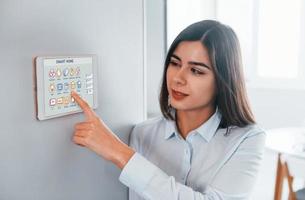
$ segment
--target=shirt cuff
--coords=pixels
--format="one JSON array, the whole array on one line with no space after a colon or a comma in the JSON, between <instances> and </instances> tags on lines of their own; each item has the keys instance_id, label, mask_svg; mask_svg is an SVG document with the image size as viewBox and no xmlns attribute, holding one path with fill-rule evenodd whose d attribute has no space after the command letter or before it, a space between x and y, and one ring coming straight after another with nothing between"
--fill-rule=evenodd
<instances>
[{"instance_id":1,"label":"shirt cuff","mask_svg":"<svg viewBox=\"0 0 305 200\"><path fill-rule=\"evenodd\" d=\"M159 173L160 169L146 159L141 155L139 153L135 153L130 159L123 169L120 175L119 180L125 185L136 192L141 195L149 184L152 179L155 175L155 174Z\"/></svg>"}]
</instances>

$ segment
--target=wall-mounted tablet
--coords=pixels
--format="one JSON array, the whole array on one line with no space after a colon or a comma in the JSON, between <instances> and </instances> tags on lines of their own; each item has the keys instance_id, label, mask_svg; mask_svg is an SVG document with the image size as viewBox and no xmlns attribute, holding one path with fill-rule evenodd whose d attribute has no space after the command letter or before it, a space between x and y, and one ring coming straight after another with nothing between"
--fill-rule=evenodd
<instances>
[{"instance_id":1,"label":"wall-mounted tablet","mask_svg":"<svg viewBox=\"0 0 305 200\"><path fill-rule=\"evenodd\" d=\"M61 116L70 114L80 112L80 108L71 96L71 90L75 91L94 109L98 107L97 96L97 57L94 55L84 55L80 56L40 56L35 58L36 78L37 115L38 120L43 120Z\"/></svg>"}]
</instances>

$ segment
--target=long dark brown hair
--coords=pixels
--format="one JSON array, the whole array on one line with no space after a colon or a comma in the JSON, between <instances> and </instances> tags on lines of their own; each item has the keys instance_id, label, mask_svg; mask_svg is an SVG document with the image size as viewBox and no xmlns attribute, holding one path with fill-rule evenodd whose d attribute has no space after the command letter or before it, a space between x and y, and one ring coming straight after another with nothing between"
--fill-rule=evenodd
<instances>
[{"instance_id":1,"label":"long dark brown hair","mask_svg":"<svg viewBox=\"0 0 305 200\"><path fill-rule=\"evenodd\" d=\"M171 111L171 107L168 103L168 95L166 74L170 60L170 58L177 47L182 41L200 41L208 51L209 57L215 74L216 84L216 89L215 106L217 106L222 116L221 122L219 127L224 128L228 128L231 126L243 127L250 124L254 124L255 120L249 104L246 92L242 64L240 45L238 39L234 31L228 26L213 20L205 20L193 24L184 29L176 38L171 45L166 57L160 94L159 99L161 110L163 115L166 119L175 120L175 117Z\"/></svg>"}]
</instances>

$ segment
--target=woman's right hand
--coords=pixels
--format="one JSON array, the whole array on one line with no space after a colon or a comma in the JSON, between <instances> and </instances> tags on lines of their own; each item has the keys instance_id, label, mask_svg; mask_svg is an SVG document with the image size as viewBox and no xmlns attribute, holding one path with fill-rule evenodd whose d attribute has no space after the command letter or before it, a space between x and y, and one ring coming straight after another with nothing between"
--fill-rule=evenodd
<instances>
[{"instance_id":1,"label":"woman's right hand","mask_svg":"<svg viewBox=\"0 0 305 200\"><path fill-rule=\"evenodd\" d=\"M76 144L86 147L101 156L105 159L110 161L117 165L121 169L125 166L134 153L134 150L120 140L108 127L97 115L90 107L87 102L82 99L76 92L72 92L71 95L75 100L84 112L86 120L75 125L75 130L73 140Z\"/></svg>"}]
</instances>

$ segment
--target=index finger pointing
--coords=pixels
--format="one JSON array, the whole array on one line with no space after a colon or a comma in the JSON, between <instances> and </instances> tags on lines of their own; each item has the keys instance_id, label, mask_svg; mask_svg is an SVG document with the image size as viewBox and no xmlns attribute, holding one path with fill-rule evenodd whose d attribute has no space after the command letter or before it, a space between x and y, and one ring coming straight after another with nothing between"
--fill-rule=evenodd
<instances>
[{"instance_id":1,"label":"index finger pointing","mask_svg":"<svg viewBox=\"0 0 305 200\"><path fill-rule=\"evenodd\" d=\"M84 113L88 120L92 119L92 118L96 117L96 115L92 109L90 107L88 103L84 100L74 91L73 92L72 90L71 95L75 100L84 112Z\"/></svg>"}]
</instances>

